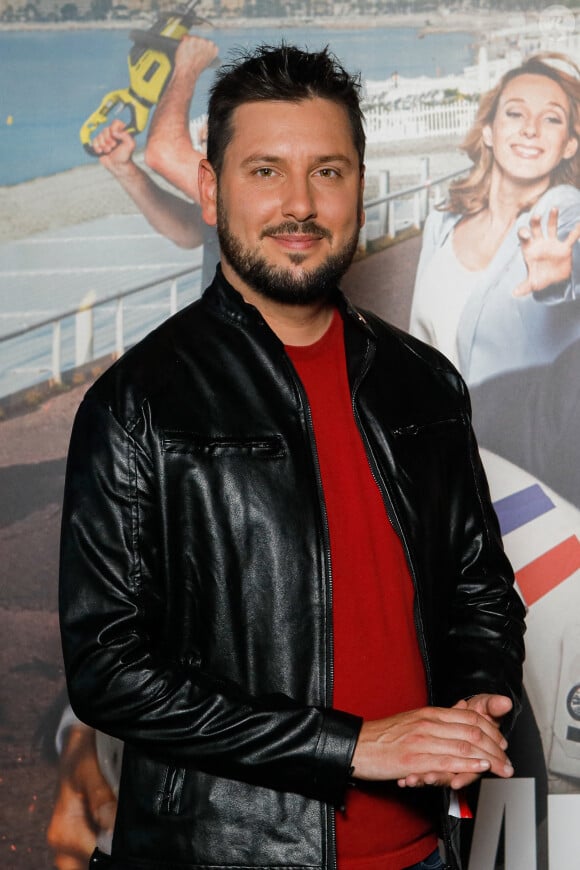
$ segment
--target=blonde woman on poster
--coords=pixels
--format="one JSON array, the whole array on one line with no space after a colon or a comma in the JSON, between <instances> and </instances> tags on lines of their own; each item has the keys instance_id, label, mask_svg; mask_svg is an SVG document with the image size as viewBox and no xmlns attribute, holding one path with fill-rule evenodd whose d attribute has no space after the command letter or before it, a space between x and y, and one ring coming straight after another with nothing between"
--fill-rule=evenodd
<instances>
[{"instance_id":1,"label":"blonde woman on poster","mask_svg":"<svg viewBox=\"0 0 580 870\"><path fill-rule=\"evenodd\" d=\"M567 365L580 354L580 96L580 70L568 57L552 54L535 55L504 75L496 87L482 98L477 118L463 145L474 164L468 176L451 186L447 205L432 212L426 223L411 313L411 332L442 350L456 364L470 386L479 443L493 451L484 457L495 503L504 504L529 492L548 506L534 514L530 504L522 505L528 521L504 533L504 544L517 572L558 551L562 541L579 539L580 514L560 497L562 476L567 475L570 485L565 497L580 507L580 478L562 458L578 456L576 431L565 425L579 411L575 366ZM580 571L571 569L562 579L555 568L545 565L546 588L534 597L524 590L529 605L526 686L542 737L545 758L551 774L550 790L576 790L580 773L580 753L566 741L568 683L561 676L571 656L568 626L580 604Z\"/></svg>"},{"instance_id":2,"label":"blonde woman on poster","mask_svg":"<svg viewBox=\"0 0 580 870\"><path fill-rule=\"evenodd\" d=\"M508 72L494 89L483 97L477 118L463 146L474 165L468 177L452 185L447 206L432 213L426 222L411 315L411 332L441 349L459 368L470 386L503 372L548 363L580 336L580 309L576 298L580 288L580 252L576 243L580 236L580 116L580 69L563 55L546 54L533 56L521 66Z\"/></svg>"}]
</instances>

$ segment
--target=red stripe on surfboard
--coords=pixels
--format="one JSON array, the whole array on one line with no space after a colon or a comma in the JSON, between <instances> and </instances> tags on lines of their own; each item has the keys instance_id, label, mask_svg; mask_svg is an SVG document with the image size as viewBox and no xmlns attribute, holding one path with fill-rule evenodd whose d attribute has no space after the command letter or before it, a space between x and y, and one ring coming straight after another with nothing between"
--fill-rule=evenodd
<instances>
[{"instance_id":1,"label":"red stripe on surfboard","mask_svg":"<svg viewBox=\"0 0 580 870\"><path fill-rule=\"evenodd\" d=\"M533 604L569 577L576 571L580 569L580 542L576 536L571 536L533 561L516 572L516 580L528 607Z\"/></svg>"}]
</instances>

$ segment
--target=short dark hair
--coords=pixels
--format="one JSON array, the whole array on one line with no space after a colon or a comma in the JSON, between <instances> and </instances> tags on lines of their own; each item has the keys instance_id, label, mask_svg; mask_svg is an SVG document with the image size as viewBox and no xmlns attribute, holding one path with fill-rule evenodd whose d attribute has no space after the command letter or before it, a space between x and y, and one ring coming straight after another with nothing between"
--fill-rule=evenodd
<instances>
[{"instance_id":1,"label":"short dark hair","mask_svg":"<svg viewBox=\"0 0 580 870\"><path fill-rule=\"evenodd\" d=\"M344 107L348 115L354 143L361 167L364 161L365 137L360 99L361 84L359 75L350 75L327 47L318 52L309 52L283 43L279 46L261 45L249 50L239 49L234 60L220 68L210 92L208 115L207 157L219 177L223 164L225 150L233 135L232 118L234 110L245 103L260 101L284 101L299 102L306 99L318 97L330 100Z\"/></svg>"}]
</instances>

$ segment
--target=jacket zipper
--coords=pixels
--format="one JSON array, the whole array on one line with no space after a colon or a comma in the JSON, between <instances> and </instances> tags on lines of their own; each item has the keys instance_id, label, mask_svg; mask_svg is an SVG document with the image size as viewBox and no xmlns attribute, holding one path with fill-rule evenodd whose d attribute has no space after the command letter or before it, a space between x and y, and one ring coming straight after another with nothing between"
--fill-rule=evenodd
<instances>
[{"instance_id":1,"label":"jacket zipper","mask_svg":"<svg viewBox=\"0 0 580 870\"><path fill-rule=\"evenodd\" d=\"M333 581L328 520L315 439L311 410L303 389L299 384L301 396L306 413L309 438L315 473L323 524L324 544L324 553L328 580L327 587L327 631L326 668L328 676L326 683L325 702L327 706L332 707L334 682L334 640L332 615L333 599ZM337 870L336 837L336 820L334 807L327 805L329 825L328 850L332 870Z\"/></svg>"},{"instance_id":2,"label":"jacket zipper","mask_svg":"<svg viewBox=\"0 0 580 870\"><path fill-rule=\"evenodd\" d=\"M334 645L332 613L333 597L333 581L328 520L316 445L311 409L304 389L287 355L285 359L290 369L291 376L297 389L305 413L307 424L307 432L314 469L322 520L324 541L324 555L328 580L327 587L327 601L326 618L327 622L326 665L326 675L325 702L326 706L332 707L334 679ZM334 807L327 805L327 812L329 823L329 833L327 847L332 870L337 870L336 837L336 820Z\"/></svg>"},{"instance_id":3,"label":"jacket zipper","mask_svg":"<svg viewBox=\"0 0 580 870\"><path fill-rule=\"evenodd\" d=\"M370 355L368 350L369 344L368 340L364 363L353 385L352 392L352 408L354 417L366 450L372 476L382 496L387 514L402 543L406 559L416 596L416 605L414 609L414 620L419 646L425 669L429 701L433 703L433 687L431 669L429 661L425 638L423 622L419 605L419 590L416 572L407 539L405 534L388 487L380 471L356 406L356 395L363 380L370 367ZM446 816L443 820L443 827L444 841L447 854L447 860L453 860L449 827Z\"/></svg>"},{"instance_id":4,"label":"jacket zipper","mask_svg":"<svg viewBox=\"0 0 580 870\"><path fill-rule=\"evenodd\" d=\"M387 515L399 537L403 545L407 563L415 592L416 604L414 615L414 621L426 674L429 697L432 701L432 680L430 664L428 658L422 619L419 607L419 591L416 572L409 546L388 487L380 471L356 406L356 395L364 377L370 368L370 357L367 344L367 351L363 365L352 389L352 406L353 414L364 444L372 476L382 496Z\"/></svg>"},{"instance_id":5,"label":"jacket zipper","mask_svg":"<svg viewBox=\"0 0 580 870\"><path fill-rule=\"evenodd\" d=\"M311 409L304 388L288 355L283 350L282 359L289 372L291 380L295 387L302 406L305 411L307 423L307 433L314 469L322 520L324 540L324 556L326 565L328 581L327 609L326 616L327 621L326 670L325 705L331 706L333 698L334 672L334 657L332 611L333 596L332 571L330 552L330 537L320 469L318 459ZM327 818L329 822L327 838L327 850L329 857L329 870L337 870L336 837L336 823L334 807L327 805Z\"/></svg>"}]
</instances>

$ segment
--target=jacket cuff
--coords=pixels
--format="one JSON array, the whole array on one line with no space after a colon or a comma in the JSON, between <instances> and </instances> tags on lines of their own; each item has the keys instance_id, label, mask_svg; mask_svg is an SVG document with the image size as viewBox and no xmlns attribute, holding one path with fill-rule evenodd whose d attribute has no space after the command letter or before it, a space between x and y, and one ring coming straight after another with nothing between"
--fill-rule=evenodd
<instances>
[{"instance_id":1,"label":"jacket cuff","mask_svg":"<svg viewBox=\"0 0 580 870\"><path fill-rule=\"evenodd\" d=\"M337 807L344 806L346 788L349 786L353 755L363 722L362 718L338 710L326 710L323 714L323 721L316 752L314 772L314 788L320 795L320 799Z\"/></svg>"}]
</instances>

